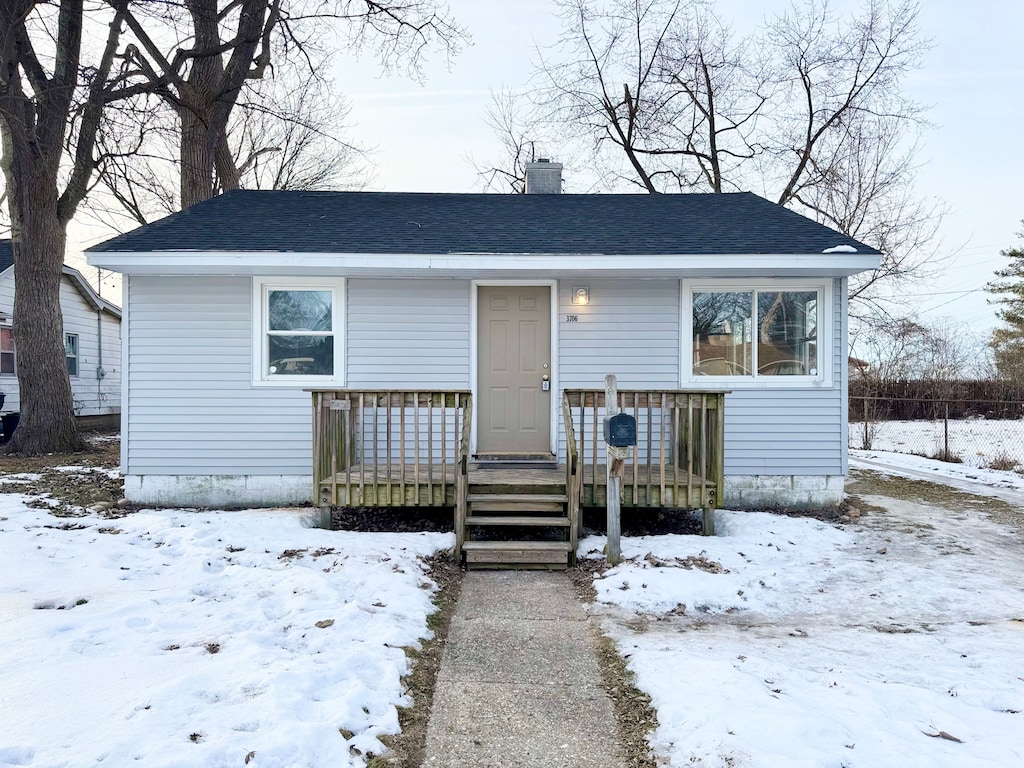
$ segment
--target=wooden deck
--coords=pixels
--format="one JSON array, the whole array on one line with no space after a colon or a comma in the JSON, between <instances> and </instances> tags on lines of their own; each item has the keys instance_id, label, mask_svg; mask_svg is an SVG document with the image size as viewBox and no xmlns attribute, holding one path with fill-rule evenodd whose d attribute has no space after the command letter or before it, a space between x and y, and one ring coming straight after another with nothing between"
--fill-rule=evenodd
<instances>
[{"instance_id":1,"label":"wooden deck","mask_svg":"<svg viewBox=\"0 0 1024 768\"><path fill-rule=\"evenodd\" d=\"M474 567L566 567L574 564L583 507L605 507L608 502L606 456L601 430L606 393L598 390L563 390L562 397L563 463L535 466L474 461L471 451L473 393L463 390L314 390L313 398L313 490L323 525L330 526L332 507L452 507L456 538L455 557ZM632 390L618 393L619 406L634 419L637 441L629 459L622 465L620 506L643 508L702 508L706 515L719 504L723 475L723 392L661 391ZM520 529L540 532L543 540L530 540ZM524 540L507 540L510 531Z\"/></svg>"},{"instance_id":2,"label":"wooden deck","mask_svg":"<svg viewBox=\"0 0 1024 768\"><path fill-rule=\"evenodd\" d=\"M320 481L320 498L328 498L331 506L370 506L393 507L416 506L456 506L456 468L450 464L440 465L358 465ZM685 471L668 466L663 470L637 463L625 465L622 505L626 507L664 507L697 508L703 506L706 499L717 495L714 483L697 477L690 478ZM566 493L566 466L536 468L488 466L480 467L470 463L468 469L469 494L537 494ZM589 464L582 468L581 506L602 507L606 505L606 467L602 464L596 465Z\"/></svg>"}]
</instances>

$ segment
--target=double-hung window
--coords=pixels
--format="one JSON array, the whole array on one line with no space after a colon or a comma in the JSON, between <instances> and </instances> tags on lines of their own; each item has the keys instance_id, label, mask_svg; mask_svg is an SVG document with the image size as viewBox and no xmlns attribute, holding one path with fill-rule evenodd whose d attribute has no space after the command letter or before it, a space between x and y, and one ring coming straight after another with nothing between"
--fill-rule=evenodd
<instances>
[{"instance_id":1,"label":"double-hung window","mask_svg":"<svg viewBox=\"0 0 1024 768\"><path fill-rule=\"evenodd\" d=\"M77 377L79 374L79 338L78 334L66 333L64 338L65 340L65 351L67 371L70 377Z\"/></svg>"},{"instance_id":2,"label":"double-hung window","mask_svg":"<svg viewBox=\"0 0 1024 768\"><path fill-rule=\"evenodd\" d=\"M283 385L340 384L343 380L343 325L344 281L297 278L254 279L254 319L254 383Z\"/></svg>"},{"instance_id":3,"label":"double-hung window","mask_svg":"<svg viewBox=\"0 0 1024 768\"><path fill-rule=\"evenodd\" d=\"M756 381L765 386L824 382L832 381L828 363L831 346L827 309L831 300L830 283L788 282L735 282L685 281L684 286L684 322L689 324L683 335L685 341L683 379L694 382L722 379L732 385Z\"/></svg>"},{"instance_id":4,"label":"double-hung window","mask_svg":"<svg viewBox=\"0 0 1024 768\"><path fill-rule=\"evenodd\" d=\"M9 326L0 327L0 375L16 375L15 362L15 349L13 328Z\"/></svg>"}]
</instances>

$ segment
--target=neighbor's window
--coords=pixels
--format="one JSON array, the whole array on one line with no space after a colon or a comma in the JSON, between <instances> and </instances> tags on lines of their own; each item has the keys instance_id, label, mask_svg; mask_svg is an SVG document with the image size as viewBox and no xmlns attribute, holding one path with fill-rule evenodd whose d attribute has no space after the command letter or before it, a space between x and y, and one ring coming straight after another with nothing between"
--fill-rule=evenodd
<instances>
[{"instance_id":1,"label":"neighbor's window","mask_svg":"<svg viewBox=\"0 0 1024 768\"><path fill-rule=\"evenodd\" d=\"M0 375L15 375L15 350L13 329L10 327L0 327Z\"/></svg>"},{"instance_id":2,"label":"neighbor's window","mask_svg":"<svg viewBox=\"0 0 1024 768\"><path fill-rule=\"evenodd\" d=\"M79 370L79 339L78 334L65 334L65 351L68 376L78 376Z\"/></svg>"},{"instance_id":3,"label":"neighbor's window","mask_svg":"<svg viewBox=\"0 0 1024 768\"><path fill-rule=\"evenodd\" d=\"M260 356L258 380L300 383L308 378L315 382L340 379L341 343L341 306L343 299L343 283L336 281L323 285L308 280L301 283L257 282L259 300Z\"/></svg>"},{"instance_id":4,"label":"neighbor's window","mask_svg":"<svg viewBox=\"0 0 1024 768\"><path fill-rule=\"evenodd\" d=\"M821 290L752 290L693 290L691 297L692 307L693 375L761 378L793 376L818 377L820 368L818 330L818 317Z\"/></svg>"}]
</instances>

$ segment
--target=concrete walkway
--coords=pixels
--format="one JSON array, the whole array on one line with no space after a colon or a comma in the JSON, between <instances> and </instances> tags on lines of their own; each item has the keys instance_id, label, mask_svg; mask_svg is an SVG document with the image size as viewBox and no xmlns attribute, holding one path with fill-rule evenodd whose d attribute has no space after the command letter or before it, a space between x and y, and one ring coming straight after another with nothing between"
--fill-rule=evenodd
<instances>
[{"instance_id":1,"label":"concrete walkway","mask_svg":"<svg viewBox=\"0 0 1024 768\"><path fill-rule=\"evenodd\" d=\"M600 686L600 674L594 651L594 632L565 573L517 571L473 571L466 574L440 668L427 735L425 767L434 768L621 768L623 764L611 702Z\"/></svg>"}]
</instances>

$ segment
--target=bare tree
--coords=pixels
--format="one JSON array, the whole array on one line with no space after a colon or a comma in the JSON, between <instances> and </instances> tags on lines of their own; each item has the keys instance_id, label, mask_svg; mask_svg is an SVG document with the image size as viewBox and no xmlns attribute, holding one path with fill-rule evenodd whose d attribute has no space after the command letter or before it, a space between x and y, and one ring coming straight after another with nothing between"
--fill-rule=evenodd
<instances>
[{"instance_id":1,"label":"bare tree","mask_svg":"<svg viewBox=\"0 0 1024 768\"><path fill-rule=\"evenodd\" d=\"M247 83L232 115L226 140L231 152L231 178L247 189L355 189L364 187L370 175L363 162L365 151L341 138L349 116L349 105L332 93L318 73L291 72L286 76ZM98 172L102 193L91 195L86 209L93 218L110 228L122 230L129 224L144 224L179 210L180 182L176 157L181 139L175 115L150 99L126 117L124 107L108 111L100 141L103 160ZM224 191L226 185L215 172L213 179L214 192Z\"/></svg>"},{"instance_id":2,"label":"bare tree","mask_svg":"<svg viewBox=\"0 0 1024 768\"><path fill-rule=\"evenodd\" d=\"M366 186L369 174L363 164L364 150L340 137L350 116L350 107L344 100L332 94L314 74L302 82L280 80L262 81L257 98L240 105L229 139L242 187L255 189L306 190L358 189Z\"/></svg>"},{"instance_id":3,"label":"bare tree","mask_svg":"<svg viewBox=\"0 0 1024 768\"><path fill-rule=\"evenodd\" d=\"M496 137L498 144L498 158L489 164L481 164L471 159L485 191L525 193L526 175L526 165L542 157L559 156L544 138L543 128L523 98L504 86L497 92L491 92L491 103L486 112L485 121Z\"/></svg>"},{"instance_id":4,"label":"bare tree","mask_svg":"<svg viewBox=\"0 0 1024 768\"><path fill-rule=\"evenodd\" d=\"M888 381L922 379L937 381L948 381L969 377L985 370L986 366L985 344L967 324L947 318L922 320L909 316L893 317L880 310L867 318L859 317L851 334L851 352L859 358L869 361L868 378L877 381Z\"/></svg>"},{"instance_id":5,"label":"bare tree","mask_svg":"<svg viewBox=\"0 0 1024 768\"><path fill-rule=\"evenodd\" d=\"M393 4L364 0L335 0L331 3L273 0L184 0L182 6L170 0L93 0L87 8L85 0L0 0L0 141L15 258L16 290L14 316L22 417L9 449L29 453L76 450L83 447L75 428L71 391L65 363L59 290L66 245L66 227L93 183L95 169L109 163L127 167L127 156L168 127L147 110L154 98L171 108L177 121L177 157L181 168L180 203L187 205L211 197L217 187L232 188L241 184L241 173L227 140L229 122L244 84L264 76L273 66L274 44L308 55L305 41L297 34L307 21L311 26L327 18L348 24L350 46L373 44L383 63L417 70L422 53L437 40L450 53L457 49L465 34L427 0ZM120 127L126 146L114 141L98 142L100 128L118 125L104 118L105 108L116 101L126 105ZM83 31L95 25L101 41L99 56L91 66L83 60ZM141 195L125 187L120 196L142 211ZM145 193L158 198L161 190L152 187Z\"/></svg>"},{"instance_id":6,"label":"bare tree","mask_svg":"<svg viewBox=\"0 0 1024 768\"><path fill-rule=\"evenodd\" d=\"M941 204L918 199L913 192L917 134L924 126L921 107L905 97L900 84L929 46L917 30L918 4L912 0L867 0L862 12L842 22L822 0L803 0L747 38L737 38L717 14L711 0L561 0L565 33L556 52L541 55L537 70L536 107L548 122L568 124L574 137L591 139L594 155L612 163L610 176L650 192L754 190L880 249L885 256L881 269L854 282L853 298L860 302L875 300L877 283L913 273L933 254L935 232L945 208Z\"/></svg>"},{"instance_id":7,"label":"bare tree","mask_svg":"<svg viewBox=\"0 0 1024 768\"><path fill-rule=\"evenodd\" d=\"M82 42L86 19L84 0L61 0L56 6L36 0L3 0L0 4L0 137L15 260L14 330L17 346L21 421L8 446L11 451L30 453L77 450L84 447L76 431L70 385L66 367L59 291L66 244L66 228L87 191L94 165L93 154L103 108L111 98L110 85L127 79L125 67L114 68L124 17L121 12L105 18L106 32L97 64L87 67L82 60Z\"/></svg>"},{"instance_id":8,"label":"bare tree","mask_svg":"<svg viewBox=\"0 0 1024 768\"><path fill-rule=\"evenodd\" d=\"M213 196L218 189L237 189L243 181L228 136L233 112L248 82L260 80L285 58L308 62L310 74L318 77L316 42L329 29L343 35L352 48L372 47L384 67L404 66L415 75L427 50L438 45L452 55L467 35L429 0L409 0L398 4L373 0L335 0L326 3L300 0L186 0L181 8L169 1L135 5L123 0L107 0L124 13L131 37L138 43L131 50L131 63L146 75L146 83L136 90L158 96L176 113L179 134L180 206L184 208ZM167 38L173 41L169 49L160 44Z\"/></svg>"}]
</instances>

